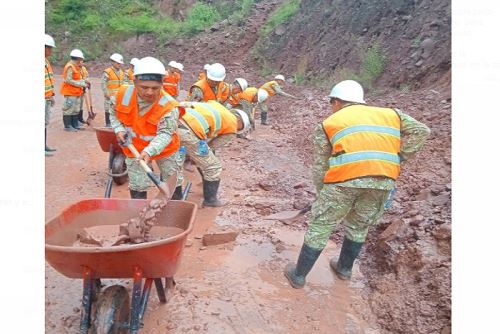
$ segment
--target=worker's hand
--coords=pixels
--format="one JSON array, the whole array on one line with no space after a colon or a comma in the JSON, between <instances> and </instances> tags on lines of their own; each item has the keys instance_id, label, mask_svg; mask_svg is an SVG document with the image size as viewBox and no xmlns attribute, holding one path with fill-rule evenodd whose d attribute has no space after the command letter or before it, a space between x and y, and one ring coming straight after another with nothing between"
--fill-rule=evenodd
<instances>
[{"instance_id":1,"label":"worker's hand","mask_svg":"<svg viewBox=\"0 0 500 334\"><path fill-rule=\"evenodd\" d=\"M118 143L122 146L126 146L127 142L127 133L125 131L121 131L117 133L116 136Z\"/></svg>"},{"instance_id":2,"label":"worker's hand","mask_svg":"<svg viewBox=\"0 0 500 334\"><path fill-rule=\"evenodd\" d=\"M54 96L51 96L50 99L50 106L53 107L54 107L55 103L55 99Z\"/></svg>"},{"instance_id":3,"label":"worker's hand","mask_svg":"<svg viewBox=\"0 0 500 334\"><path fill-rule=\"evenodd\" d=\"M90 81L86 80L85 81L86 88L90 89L91 88L91 84Z\"/></svg>"},{"instance_id":4,"label":"worker's hand","mask_svg":"<svg viewBox=\"0 0 500 334\"><path fill-rule=\"evenodd\" d=\"M140 160L144 160L148 164L151 159L148 153L144 151L142 151L139 158Z\"/></svg>"}]
</instances>

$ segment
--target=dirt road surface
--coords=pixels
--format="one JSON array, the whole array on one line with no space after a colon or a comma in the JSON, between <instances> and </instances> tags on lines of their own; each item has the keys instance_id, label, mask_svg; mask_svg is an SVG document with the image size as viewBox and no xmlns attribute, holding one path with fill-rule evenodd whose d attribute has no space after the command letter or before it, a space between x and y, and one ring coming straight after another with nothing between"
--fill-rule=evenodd
<instances>
[{"instance_id":1,"label":"dirt road surface","mask_svg":"<svg viewBox=\"0 0 500 334\"><path fill-rule=\"evenodd\" d=\"M310 135L312 127L328 113L327 102L314 98L318 91L304 90L299 93L303 100L291 103L283 100L273 105L270 113L271 127L258 127L249 140L237 139L219 152L223 165L220 197L229 204L220 209L200 208L197 215L194 230L188 239L180 268L175 277L177 284L172 297L167 304L160 304L153 290L149 301L141 333L361 333L438 333L449 324L449 291L446 287L450 273L449 235L438 229L450 223L450 172L449 113L433 115L436 104L446 112L449 105L441 92L416 94L412 96L385 96L395 102L411 99L405 107L413 109L422 121L433 121L432 149L426 148L425 157L405 170L402 177L409 180L399 185L395 203L379 227L370 232L371 241L355 266L353 279L349 282L340 281L330 271L328 261L340 252L341 232L335 233L309 275L304 290L291 289L282 272L287 262L296 261L302 242L308 215L291 224L262 220L263 216L282 210L300 209L313 200L315 195L310 175L311 151ZM61 112L62 98L58 94L49 129L48 145L58 149L54 156L46 158L46 219L52 217L70 204L83 199L103 197L106 181L107 153L102 152L91 128L75 133L63 132ZM67 279L46 264L46 333L78 333L83 280ZM201 236L211 228L229 226L240 231L236 241L223 245L203 247ZM404 219L404 227L381 246L376 241L377 236L396 218ZM194 183L188 200L200 204L202 199L201 180L197 172L185 172L186 177ZM94 89L94 108L100 111L96 121L98 125L104 124L103 99L99 89ZM112 198L129 198L127 185L113 186ZM104 285L122 284L131 290L131 279L103 280ZM153 186L149 194L149 199L158 191ZM93 87L99 87L99 79L92 79ZM408 233L415 241L408 246ZM434 170L427 169L427 164L433 164ZM62 82L60 76L56 76L56 83ZM421 94L430 97L423 100ZM420 293L424 288L428 295Z\"/></svg>"}]
</instances>

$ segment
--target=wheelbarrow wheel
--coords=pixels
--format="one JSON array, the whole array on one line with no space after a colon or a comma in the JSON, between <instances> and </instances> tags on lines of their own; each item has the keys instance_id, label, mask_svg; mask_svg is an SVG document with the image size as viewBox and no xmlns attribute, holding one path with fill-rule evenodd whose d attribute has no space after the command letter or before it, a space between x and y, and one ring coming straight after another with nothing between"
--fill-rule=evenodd
<instances>
[{"instance_id":1,"label":"wheelbarrow wheel","mask_svg":"<svg viewBox=\"0 0 500 334\"><path fill-rule=\"evenodd\" d=\"M97 303L95 318L91 332L93 334L124 334L128 333L130 306L129 296L126 288L120 285L114 285L107 288L99 295Z\"/></svg>"},{"instance_id":2,"label":"wheelbarrow wheel","mask_svg":"<svg viewBox=\"0 0 500 334\"><path fill-rule=\"evenodd\" d=\"M118 176L113 176L113 180L117 185L121 185L127 182L128 180L128 176L126 172L126 170L125 155L121 154L117 154L113 159L112 166L112 174Z\"/></svg>"}]
</instances>

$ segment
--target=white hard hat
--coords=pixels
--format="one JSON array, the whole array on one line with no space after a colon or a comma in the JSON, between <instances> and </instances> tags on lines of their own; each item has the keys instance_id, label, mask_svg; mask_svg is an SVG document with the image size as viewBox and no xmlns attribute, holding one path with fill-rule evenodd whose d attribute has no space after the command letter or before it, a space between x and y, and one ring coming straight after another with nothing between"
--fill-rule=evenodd
<instances>
[{"instance_id":1,"label":"white hard hat","mask_svg":"<svg viewBox=\"0 0 500 334\"><path fill-rule=\"evenodd\" d=\"M248 86L248 84L246 80L242 78L237 78L236 77L235 82L237 82L243 92Z\"/></svg>"},{"instance_id":2,"label":"white hard hat","mask_svg":"<svg viewBox=\"0 0 500 334\"><path fill-rule=\"evenodd\" d=\"M70 52L70 56L73 57L84 59L83 53L82 51L78 49L75 49Z\"/></svg>"},{"instance_id":3,"label":"white hard hat","mask_svg":"<svg viewBox=\"0 0 500 334\"><path fill-rule=\"evenodd\" d=\"M362 86L357 82L353 80L346 80L340 82L333 87L329 96L329 97L333 98L337 98L344 101L349 102L362 103L366 103L364 99L364 92Z\"/></svg>"},{"instance_id":4,"label":"white hard hat","mask_svg":"<svg viewBox=\"0 0 500 334\"><path fill-rule=\"evenodd\" d=\"M204 70L208 70L210 68L210 64L205 64L203 68Z\"/></svg>"},{"instance_id":5,"label":"white hard hat","mask_svg":"<svg viewBox=\"0 0 500 334\"><path fill-rule=\"evenodd\" d=\"M269 93L266 90L262 89L258 89L258 102L263 102L269 97Z\"/></svg>"},{"instance_id":6,"label":"white hard hat","mask_svg":"<svg viewBox=\"0 0 500 334\"><path fill-rule=\"evenodd\" d=\"M238 134L242 133L249 129L250 125L250 122L249 117L244 111L237 109L232 109L232 111L236 112L240 117L242 120L244 126L242 127L244 128L236 132Z\"/></svg>"},{"instance_id":7,"label":"white hard hat","mask_svg":"<svg viewBox=\"0 0 500 334\"><path fill-rule=\"evenodd\" d=\"M175 69L175 66L176 62L174 61L170 61L168 64L168 66L174 67Z\"/></svg>"},{"instance_id":8,"label":"white hard hat","mask_svg":"<svg viewBox=\"0 0 500 334\"><path fill-rule=\"evenodd\" d=\"M130 60L130 64L135 66L139 61L139 59L137 58L133 58Z\"/></svg>"},{"instance_id":9,"label":"white hard hat","mask_svg":"<svg viewBox=\"0 0 500 334\"><path fill-rule=\"evenodd\" d=\"M226 75L225 67L221 64L219 63L213 63L207 70L207 78L211 80L218 81L223 81Z\"/></svg>"},{"instance_id":10,"label":"white hard hat","mask_svg":"<svg viewBox=\"0 0 500 334\"><path fill-rule=\"evenodd\" d=\"M284 76L280 74L281 75L276 75L275 78L277 80L281 80L285 81L285 80Z\"/></svg>"},{"instance_id":11,"label":"white hard hat","mask_svg":"<svg viewBox=\"0 0 500 334\"><path fill-rule=\"evenodd\" d=\"M145 57L140 59L134 67L134 74L135 76L145 74L154 74L165 75L166 72L163 63L157 59L152 57Z\"/></svg>"},{"instance_id":12,"label":"white hard hat","mask_svg":"<svg viewBox=\"0 0 500 334\"><path fill-rule=\"evenodd\" d=\"M51 47L55 48L56 46L55 47L55 42L53 38L50 35L46 34L45 35L45 46Z\"/></svg>"},{"instance_id":13,"label":"white hard hat","mask_svg":"<svg viewBox=\"0 0 500 334\"><path fill-rule=\"evenodd\" d=\"M183 71L184 67L183 64L179 63L180 62L175 62L176 67L175 68L183 72L184 70Z\"/></svg>"},{"instance_id":14,"label":"white hard hat","mask_svg":"<svg viewBox=\"0 0 500 334\"><path fill-rule=\"evenodd\" d=\"M110 56L110 59L120 64L124 64L123 57L123 56L117 53L115 53Z\"/></svg>"}]
</instances>

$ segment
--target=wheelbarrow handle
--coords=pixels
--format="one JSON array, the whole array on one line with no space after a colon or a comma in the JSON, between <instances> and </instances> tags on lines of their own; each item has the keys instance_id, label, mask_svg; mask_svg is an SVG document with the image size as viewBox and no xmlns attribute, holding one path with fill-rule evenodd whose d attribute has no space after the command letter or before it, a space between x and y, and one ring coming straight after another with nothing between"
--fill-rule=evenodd
<instances>
[{"instance_id":1,"label":"wheelbarrow handle","mask_svg":"<svg viewBox=\"0 0 500 334\"><path fill-rule=\"evenodd\" d=\"M170 198L170 192L168 188L159 178L155 175L151 169L144 160L140 159L140 155L136 148L131 143L127 145L127 148L133 153L134 157L138 159L141 166L147 174L148 176L151 180L167 198Z\"/></svg>"}]
</instances>

